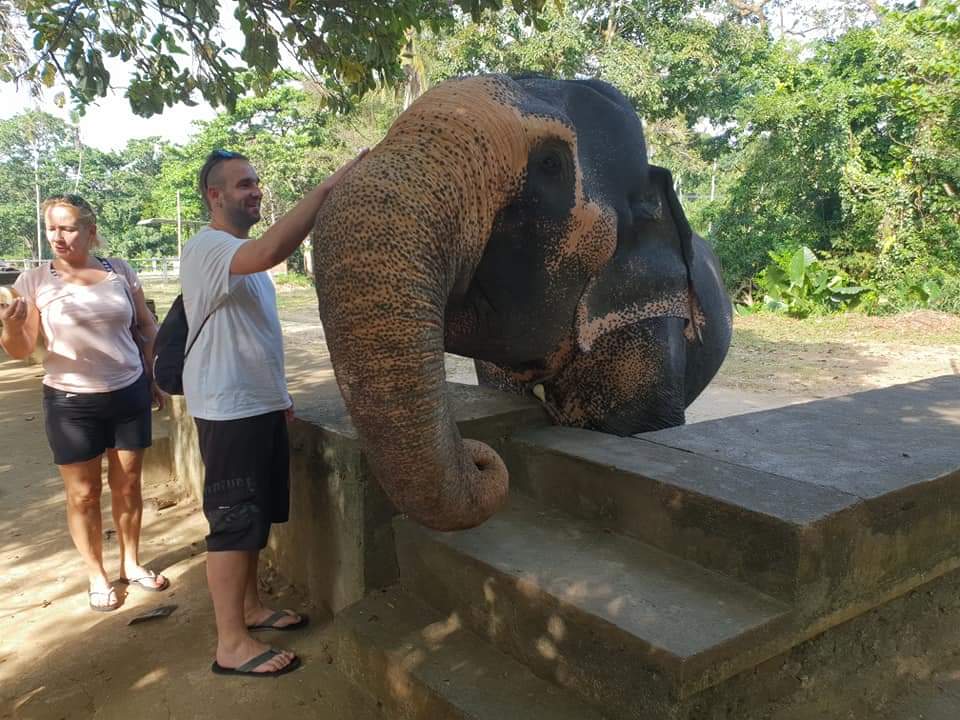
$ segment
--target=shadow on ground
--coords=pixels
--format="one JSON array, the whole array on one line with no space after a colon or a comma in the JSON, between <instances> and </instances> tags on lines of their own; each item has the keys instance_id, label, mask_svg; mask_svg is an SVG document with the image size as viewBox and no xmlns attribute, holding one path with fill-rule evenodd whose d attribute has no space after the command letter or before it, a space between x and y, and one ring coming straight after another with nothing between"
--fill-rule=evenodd
<instances>
[{"instance_id":1,"label":"shadow on ground","mask_svg":"<svg viewBox=\"0 0 960 720\"><path fill-rule=\"evenodd\" d=\"M168 591L154 594L132 588L119 611L98 614L88 608L84 569L66 531L61 481L51 460L41 421L39 368L0 358L0 614L0 718L44 720L211 718L315 717L322 718L380 718L380 712L334 670L324 626L312 626L301 632L263 634L264 640L295 649L304 659L304 668L277 680L221 678L209 672L215 647L214 621L206 587L203 542L206 526L196 505L186 499L161 512L145 510L141 557L152 568L163 571L173 583ZM274 606L311 609L277 579L267 591ZM126 623L134 616L166 603L179 606L170 617L130 626ZM115 578L118 566L116 542L105 541L105 564ZM145 486L144 497L176 493L170 485ZM109 493L104 493L104 531L113 528L109 515Z\"/></svg>"}]
</instances>

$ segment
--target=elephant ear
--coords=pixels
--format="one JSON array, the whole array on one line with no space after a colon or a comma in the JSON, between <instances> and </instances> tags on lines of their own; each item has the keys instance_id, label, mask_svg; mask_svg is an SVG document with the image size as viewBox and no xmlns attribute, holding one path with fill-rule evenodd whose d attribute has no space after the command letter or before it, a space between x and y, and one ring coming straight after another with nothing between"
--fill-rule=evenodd
<instances>
[{"instance_id":1,"label":"elephant ear","mask_svg":"<svg viewBox=\"0 0 960 720\"><path fill-rule=\"evenodd\" d=\"M620 235L614 256L586 288L578 305L575 327L577 344L581 351L588 352L600 337L652 318L674 317L686 320L690 331L698 336L696 302L693 286L694 235L674 189L671 173L667 169L650 165L648 171L644 192L632 198L628 210L630 231Z\"/></svg>"},{"instance_id":2,"label":"elephant ear","mask_svg":"<svg viewBox=\"0 0 960 720\"><path fill-rule=\"evenodd\" d=\"M665 199L667 208L663 209L669 213L678 234L686 272L689 312L688 322L698 340L702 344L702 338L697 320L696 309L698 302L693 279L694 256L693 239L693 231L687 219L675 190L671 172L666 168L650 164L649 169L651 185L658 189L658 196Z\"/></svg>"}]
</instances>

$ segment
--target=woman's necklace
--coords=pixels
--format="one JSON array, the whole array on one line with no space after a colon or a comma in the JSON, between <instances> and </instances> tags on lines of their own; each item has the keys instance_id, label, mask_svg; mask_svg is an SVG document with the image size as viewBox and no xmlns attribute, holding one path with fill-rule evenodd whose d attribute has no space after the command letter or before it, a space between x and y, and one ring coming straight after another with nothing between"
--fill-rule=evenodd
<instances>
[{"instance_id":1,"label":"woman's necklace","mask_svg":"<svg viewBox=\"0 0 960 720\"><path fill-rule=\"evenodd\" d=\"M109 273L113 269L109 262L104 259L99 257L95 257L96 264L90 265L91 256L87 256L86 263L82 268L76 268L58 258L51 260L50 267L50 271L53 276L61 279L65 282L69 282L77 277L83 270L96 269L102 269ZM68 269L61 271L56 269L56 264L59 259Z\"/></svg>"}]
</instances>

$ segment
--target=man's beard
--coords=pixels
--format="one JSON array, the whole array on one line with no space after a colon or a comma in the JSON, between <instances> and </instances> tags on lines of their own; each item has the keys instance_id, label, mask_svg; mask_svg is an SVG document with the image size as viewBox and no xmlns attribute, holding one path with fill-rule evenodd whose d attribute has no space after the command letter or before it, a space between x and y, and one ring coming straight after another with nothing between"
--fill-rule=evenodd
<instances>
[{"instance_id":1,"label":"man's beard","mask_svg":"<svg viewBox=\"0 0 960 720\"><path fill-rule=\"evenodd\" d=\"M258 206L254 212L248 209L243 205L230 208L229 215L231 224L237 227L243 228L247 230L261 220L261 213Z\"/></svg>"}]
</instances>

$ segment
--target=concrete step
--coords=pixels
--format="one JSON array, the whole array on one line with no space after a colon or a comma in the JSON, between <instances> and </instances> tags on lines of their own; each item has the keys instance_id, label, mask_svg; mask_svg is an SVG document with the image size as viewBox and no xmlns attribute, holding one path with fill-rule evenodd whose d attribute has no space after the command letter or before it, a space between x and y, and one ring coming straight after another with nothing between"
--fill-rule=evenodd
<instances>
[{"instance_id":1,"label":"concrete step","mask_svg":"<svg viewBox=\"0 0 960 720\"><path fill-rule=\"evenodd\" d=\"M404 588L442 612L451 613L537 674L573 691L614 718L669 718L676 703L774 655L790 621L789 607L745 585L627 537L607 532L518 495L511 497L510 506L478 528L460 533L431 532L401 517L394 522L401 583Z\"/></svg>"},{"instance_id":2,"label":"concrete step","mask_svg":"<svg viewBox=\"0 0 960 720\"><path fill-rule=\"evenodd\" d=\"M773 596L792 602L799 592L803 546L816 543L820 537L803 533L803 529L832 513L846 509L856 498L833 490L764 473L650 442L575 429L554 427L521 432L512 437L508 454L512 487L545 504L615 532L625 534L677 555L744 581ZM809 567L807 573L816 574L818 567Z\"/></svg>"},{"instance_id":3,"label":"concrete step","mask_svg":"<svg viewBox=\"0 0 960 720\"><path fill-rule=\"evenodd\" d=\"M142 468L142 477L144 484L164 484L171 481L174 475L173 454L173 446L171 438L169 417L166 409L162 411L154 411L152 415L152 445L145 451Z\"/></svg>"},{"instance_id":4,"label":"concrete step","mask_svg":"<svg viewBox=\"0 0 960 720\"><path fill-rule=\"evenodd\" d=\"M373 593L338 616L333 627L337 667L357 685L379 698L389 717L416 720L603 720L600 714L564 690L537 677L515 660L499 652L464 627L457 615L441 616L394 587Z\"/></svg>"},{"instance_id":5,"label":"concrete step","mask_svg":"<svg viewBox=\"0 0 960 720\"><path fill-rule=\"evenodd\" d=\"M543 503L746 582L768 594L795 605L809 627L824 629L958 567L960 560L960 392L960 377L946 377L624 438L568 428L539 428L515 434L505 450L513 487Z\"/></svg>"}]
</instances>

